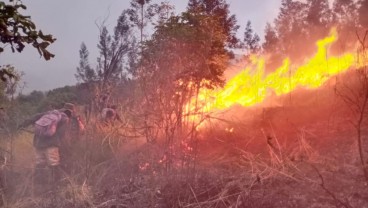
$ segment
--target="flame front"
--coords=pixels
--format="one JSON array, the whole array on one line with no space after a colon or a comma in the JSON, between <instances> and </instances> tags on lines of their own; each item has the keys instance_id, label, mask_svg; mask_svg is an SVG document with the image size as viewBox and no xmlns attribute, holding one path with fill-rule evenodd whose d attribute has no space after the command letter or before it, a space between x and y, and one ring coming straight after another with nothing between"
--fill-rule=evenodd
<instances>
[{"instance_id":1,"label":"flame front","mask_svg":"<svg viewBox=\"0 0 368 208\"><path fill-rule=\"evenodd\" d=\"M335 56L327 57L328 47L337 40L337 33L335 29L332 29L330 35L316 43L318 49L315 55L303 65L294 68L288 58L284 59L282 66L277 69L273 72L265 75L265 58L260 58L252 57L250 66L243 70L228 81L224 88L212 91L206 90L201 91L196 102L200 112L209 112L226 109L236 104L244 106L251 106L262 102L271 94L275 94L278 96L286 94L298 88L314 89L323 85L327 80L333 76L346 71L355 64L357 59L353 53L345 53L340 56ZM194 110L194 99L186 108L187 110L191 109Z\"/></svg>"}]
</instances>

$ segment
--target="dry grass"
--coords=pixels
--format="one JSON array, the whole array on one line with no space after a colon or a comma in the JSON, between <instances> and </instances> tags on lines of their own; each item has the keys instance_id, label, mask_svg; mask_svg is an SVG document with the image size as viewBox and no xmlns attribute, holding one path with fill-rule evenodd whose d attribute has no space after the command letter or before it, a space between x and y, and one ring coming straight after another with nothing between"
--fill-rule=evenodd
<instances>
[{"instance_id":1,"label":"dry grass","mask_svg":"<svg viewBox=\"0 0 368 208\"><path fill-rule=\"evenodd\" d=\"M316 106L314 112L308 111L298 115L298 108L288 107L268 109L248 109L242 113L238 108L235 114L241 117L229 116L211 120L206 130L201 132L195 140L188 140L186 136L180 135L169 145L163 140L159 140L155 143L146 143L145 139L126 124L105 128L98 128L92 124L88 127L87 132L78 142L74 143L70 156L72 160L66 175L68 176L58 188L50 187L42 194L36 194L32 178L33 151L31 143L31 135L24 133L17 135L14 144L14 159L3 168L2 173L6 175L6 182L3 197L3 206L20 208L37 207L93 207L98 208L127 207L131 208L156 207L160 208L173 207L199 208L256 207L264 208L273 207L350 207L356 208L368 207L368 190L359 165L354 139L350 139L355 129L347 127L347 117L339 115L326 117L332 113L326 112L327 106ZM318 120L312 120L318 114ZM300 109L308 109L307 105Z\"/></svg>"}]
</instances>

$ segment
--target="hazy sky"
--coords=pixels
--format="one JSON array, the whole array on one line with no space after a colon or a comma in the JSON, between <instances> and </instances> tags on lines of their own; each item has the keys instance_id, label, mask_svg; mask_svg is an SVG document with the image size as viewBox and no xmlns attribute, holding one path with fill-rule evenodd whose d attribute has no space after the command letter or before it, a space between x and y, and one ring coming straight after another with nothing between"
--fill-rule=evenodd
<instances>
[{"instance_id":1,"label":"hazy sky","mask_svg":"<svg viewBox=\"0 0 368 208\"><path fill-rule=\"evenodd\" d=\"M97 55L98 29L95 23L108 17L107 24L112 29L116 24L116 20L123 10L129 7L129 0L61 0L57 1L53 0L22 0L28 9L22 13L30 15L32 20L36 23L38 29L40 29L46 34L51 34L58 40L48 47L49 51L55 54L55 58L47 61L40 57L36 49L31 46L27 46L22 53L11 53L9 47L5 48L5 52L0 55L0 65L11 64L19 71L23 71L26 75L22 78L26 83L26 87L22 93L28 93L33 90L40 90L44 91L67 85L72 85L76 83L74 75L79 62L79 51L81 43L85 42L90 53L89 60L91 66L95 66ZM231 13L236 15L238 22L241 27L239 30L242 34L247 21L250 20L255 31L262 37L266 22L271 22L278 13L281 0L228 0L230 7ZM187 0L170 0L169 2L174 5L177 13L183 11L187 4Z\"/></svg>"}]
</instances>

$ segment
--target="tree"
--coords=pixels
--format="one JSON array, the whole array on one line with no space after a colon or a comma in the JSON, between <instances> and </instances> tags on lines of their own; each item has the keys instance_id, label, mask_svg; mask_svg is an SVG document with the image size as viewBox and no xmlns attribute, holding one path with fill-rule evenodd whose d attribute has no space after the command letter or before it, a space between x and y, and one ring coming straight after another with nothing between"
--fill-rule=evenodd
<instances>
[{"instance_id":1,"label":"tree","mask_svg":"<svg viewBox=\"0 0 368 208\"><path fill-rule=\"evenodd\" d=\"M339 35L337 42L332 46L332 51L337 51L353 49L356 47L356 29L359 27L358 6L355 0L335 0L332 7L333 15L333 25L336 25L337 31Z\"/></svg>"},{"instance_id":2,"label":"tree","mask_svg":"<svg viewBox=\"0 0 368 208\"><path fill-rule=\"evenodd\" d=\"M274 30L276 35L279 40L277 42L277 47L273 46L283 58L289 57L292 62L300 62L315 52L315 42L320 39L326 36L330 30L332 19L331 11L329 7L328 0L321 0L323 1L315 0L299 1L293 0L282 0L280 11L274 22ZM303 50L303 54L299 52ZM267 47L267 44L263 45Z\"/></svg>"},{"instance_id":3,"label":"tree","mask_svg":"<svg viewBox=\"0 0 368 208\"><path fill-rule=\"evenodd\" d=\"M358 9L359 15L359 22L362 27L366 29L368 28L368 0L360 0L359 3L359 11Z\"/></svg>"},{"instance_id":4,"label":"tree","mask_svg":"<svg viewBox=\"0 0 368 208\"><path fill-rule=\"evenodd\" d=\"M183 118L185 104L198 95L201 88L213 88L224 85L223 74L231 58L231 52L228 46L236 46L238 40L235 36L235 32L238 28L236 21L235 16L230 16L227 4L223 1L216 1L211 3L210 1L201 1L199 2L189 1L188 9L180 15L170 17L167 21L163 22L155 27L155 31L151 39L145 42L142 54L142 66L138 73L139 81L143 96L140 108L143 112L145 125L147 130L146 134L148 141L152 136L152 129L160 130L165 129L170 130L163 132L166 137L168 144L172 144L174 136L186 122Z\"/></svg>"},{"instance_id":5,"label":"tree","mask_svg":"<svg viewBox=\"0 0 368 208\"><path fill-rule=\"evenodd\" d=\"M23 87L21 82L22 76L25 74L22 72L20 72L15 69L14 66L9 65L5 65L0 67L0 70L5 71L12 75L12 78L0 83L1 87L1 93L0 91L1 96L3 99L3 101L10 101L14 100L14 97L18 90Z\"/></svg>"},{"instance_id":6,"label":"tree","mask_svg":"<svg viewBox=\"0 0 368 208\"><path fill-rule=\"evenodd\" d=\"M155 13L157 6L156 4L150 4L152 0L131 0L131 9L128 9L127 12L129 14L129 18L131 22L133 22L134 25L138 27L140 34L140 44L142 44L143 43L144 29L147 25L149 21L151 21Z\"/></svg>"},{"instance_id":7,"label":"tree","mask_svg":"<svg viewBox=\"0 0 368 208\"><path fill-rule=\"evenodd\" d=\"M283 57L290 57L291 60L298 60L304 58L304 54L299 53L302 48L304 52L307 48L306 44L306 38L308 35L308 31L305 20L307 15L307 5L302 2L290 0L283 0L281 5L279 14L275 20L275 29L277 36L279 39L278 43L277 52Z\"/></svg>"},{"instance_id":8,"label":"tree","mask_svg":"<svg viewBox=\"0 0 368 208\"><path fill-rule=\"evenodd\" d=\"M271 53L275 51L278 44L279 38L278 40L277 34L275 30L270 23L267 23L265 29L264 34L265 32L264 39L265 39L262 45L262 49L267 53Z\"/></svg>"},{"instance_id":9,"label":"tree","mask_svg":"<svg viewBox=\"0 0 368 208\"><path fill-rule=\"evenodd\" d=\"M161 2L160 4L155 6L156 10L156 15L158 16L157 21L158 22L152 24L157 25L163 24L166 21L171 17L174 16L174 9L175 7L167 2Z\"/></svg>"},{"instance_id":10,"label":"tree","mask_svg":"<svg viewBox=\"0 0 368 208\"><path fill-rule=\"evenodd\" d=\"M40 111L43 111L48 110L51 108L62 108L63 104L67 102L71 102L75 104L79 104L80 99L77 96L76 90L76 86L63 86L65 87L56 88L47 92L46 93L45 99L43 99L40 103L38 107Z\"/></svg>"},{"instance_id":11,"label":"tree","mask_svg":"<svg viewBox=\"0 0 368 208\"><path fill-rule=\"evenodd\" d=\"M81 47L79 52L80 56L80 58L79 67L77 67L77 71L75 75L76 79L80 82L89 83L95 80L96 79L96 75L94 70L90 67L88 59L89 53L89 52L84 42L82 42Z\"/></svg>"},{"instance_id":12,"label":"tree","mask_svg":"<svg viewBox=\"0 0 368 208\"><path fill-rule=\"evenodd\" d=\"M129 17L129 22L132 23L132 28L138 28L139 36L138 38L139 42L137 42L135 37L133 37L132 44L130 49L128 53L128 63L129 61L128 71L135 76L140 66L141 52L142 54L143 49L144 35L145 37L144 31L148 24L152 23L154 16L160 13L164 14L163 10L168 12L171 8L170 4L166 3L162 3L160 6L156 4L151 4L151 0L131 0L130 5L131 5L130 9L125 10L125 11ZM158 17L160 22L164 15Z\"/></svg>"},{"instance_id":13,"label":"tree","mask_svg":"<svg viewBox=\"0 0 368 208\"><path fill-rule=\"evenodd\" d=\"M12 100L14 100L14 97L16 93L24 87L24 83L21 83L22 78L24 75L24 73L22 72L17 71L14 67L10 65L5 65L7 66L3 66L4 70L8 71L9 72L13 75L13 78L8 80L6 83L5 94Z\"/></svg>"},{"instance_id":14,"label":"tree","mask_svg":"<svg viewBox=\"0 0 368 208\"><path fill-rule=\"evenodd\" d=\"M327 0L307 0L307 3L308 7L306 20L308 29L310 30L308 35L310 39L314 42L319 39L326 36L329 32L331 27L332 18L331 11L329 7L329 1Z\"/></svg>"},{"instance_id":15,"label":"tree","mask_svg":"<svg viewBox=\"0 0 368 208\"><path fill-rule=\"evenodd\" d=\"M260 49L260 40L259 36L255 33L254 34L252 27L251 28L251 23L252 22L248 21L245 29L244 36L244 40L243 38L244 43L244 47L247 51L249 53L257 53Z\"/></svg>"},{"instance_id":16,"label":"tree","mask_svg":"<svg viewBox=\"0 0 368 208\"><path fill-rule=\"evenodd\" d=\"M190 0L188 3L187 13L184 13L182 21L188 22L189 29L194 30L193 33L197 39L192 43L197 43L198 49L200 46L202 50L201 53L202 60L197 60L198 62L196 67L191 69L192 73L196 71L199 78L194 82L198 84L204 79L208 80L210 84L206 87L212 87L223 83L222 75L227 66L229 59L233 57L233 53L228 49L231 48L237 47L239 40L236 36L236 32L239 28L235 15L230 15L229 6L225 0Z\"/></svg>"},{"instance_id":17,"label":"tree","mask_svg":"<svg viewBox=\"0 0 368 208\"><path fill-rule=\"evenodd\" d=\"M41 30L37 31L35 24L31 20L29 16L22 15L19 11L21 9L26 9L26 7L21 1L15 0L9 0L11 4L8 4L3 1L0 1L0 41L2 45L0 45L0 54L3 52L5 47L9 44L12 52L22 52L26 44L31 44L39 53L45 60L49 60L49 59L54 57L54 54L50 53L46 48L52 43L56 40L50 35L45 35ZM10 78L16 77L8 71L3 68L0 72L0 77L2 81L6 81Z\"/></svg>"},{"instance_id":18,"label":"tree","mask_svg":"<svg viewBox=\"0 0 368 208\"><path fill-rule=\"evenodd\" d=\"M17 98L17 99L19 102L20 103L28 103L32 105L38 105L39 102L45 98L45 96L43 92L41 91L37 91L35 90L33 91L27 95L20 94Z\"/></svg>"},{"instance_id":19,"label":"tree","mask_svg":"<svg viewBox=\"0 0 368 208\"><path fill-rule=\"evenodd\" d=\"M32 91L32 92L26 95L22 94L18 94L20 95L16 97L16 104L17 102L18 106L14 108L17 108L20 113L19 113L22 117L26 117L46 109L41 108L42 104L44 103L45 95L42 91ZM19 120L26 119L24 118L23 118Z\"/></svg>"},{"instance_id":20,"label":"tree","mask_svg":"<svg viewBox=\"0 0 368 208\"><path fill-rule=\"evenodd\" d=\"M188 12L192 13L203 14L211 16L216 19L217 23L222 26L222 31L226 38L225 42L227 46L231 48L237 46L239 40L236 36L236 32L239 28L239 25L237 25L237 21L235 15L230 15L229 4L227 4L225 0L189 0L188 5Z\"/></svg>"},{"instance_id":21,"label":"tree","mask_svg":"<svg viewBox=\"0 0 368 208\"><path fill-rule=\"evenodd\" d=\"M282 61L283 57L284 58L283 54L279 53L276 52L278 51L282 51L278 48L282 46L281 45L280 41L277 35L277 33L274 27L269 23L267 23L265 29L265 34L264 39L265 39L262 45L262 49L264 54L266 54L269 58L266 63L266 69L273 69L281 65ZM270 70L266 71L269 72Z\"/></svg>"},{"instance_id":22,"label":"tree","mask_svg":"<svg viewBox=\"0 0 368 208\"><path fill-rule=\"evenodd\" d=\"M333 15L333 19L335 24L339 24L345 26L351 25L351 26L355 27L357 26L358 14L358 6L355 0L334 0L332 9Z\"/></svg>"},{"instance_id":23,"label":"tree","mask_svg":"<svg viewBox=\"0 0 368 208\"><path fill-rule=\"evenodd\" d=\"M110 86L109 85L120 79L124 75L122 74L123 70L122 64L125 56L128 52L130 48L132 40L131 27L128 20L128 11L125 9L118 19L116 27L114 29L114 34L112 37L109 33L107 29L104 25L99 26L100 35L99 36L99 42L97 46L100 52L100 55L97 60L98 65L97 68L97 75L98 79L101 83L101 91L109 91Z\"/></svg>"}]
</instances>

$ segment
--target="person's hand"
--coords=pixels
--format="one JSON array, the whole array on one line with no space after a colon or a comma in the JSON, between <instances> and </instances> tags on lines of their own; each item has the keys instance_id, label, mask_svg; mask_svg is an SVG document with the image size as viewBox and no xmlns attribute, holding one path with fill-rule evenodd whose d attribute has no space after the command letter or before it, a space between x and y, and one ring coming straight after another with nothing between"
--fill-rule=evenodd
<instances>
[{"instance_id":1,"label":"person's hand","mask_svg":"<svg viewBox=\"0 0 368 208\"><path fill-rule=\"evenodd\" d=\"M80 117L81 116L76 116L76 120L78 121L79 130L83 132L85 129L84 123L82 121Z\"/></svg>"}]
</instances>

